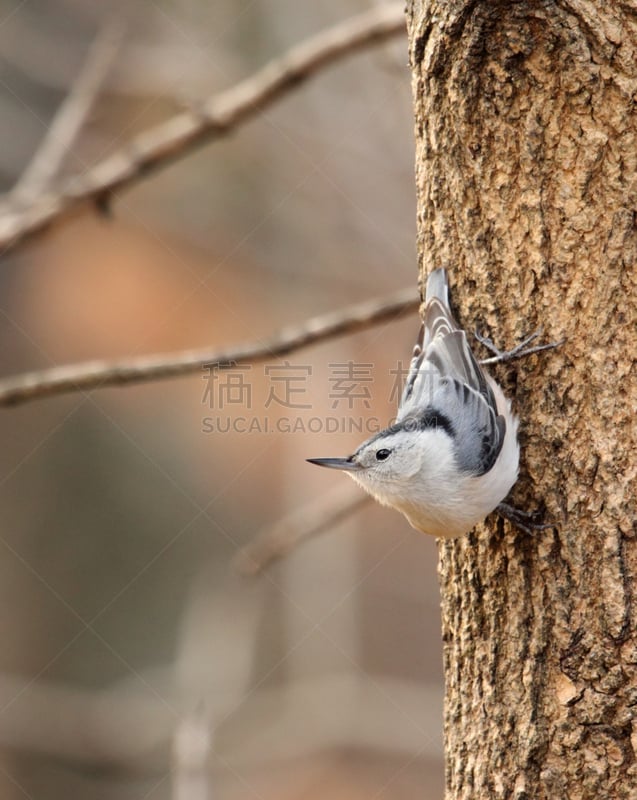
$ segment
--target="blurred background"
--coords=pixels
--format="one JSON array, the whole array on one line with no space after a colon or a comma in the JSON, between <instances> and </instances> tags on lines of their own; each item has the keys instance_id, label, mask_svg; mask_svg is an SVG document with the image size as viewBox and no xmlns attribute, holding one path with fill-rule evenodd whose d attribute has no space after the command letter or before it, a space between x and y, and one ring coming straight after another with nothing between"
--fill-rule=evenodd
<instances>
[{"instance_id":1,"label":"blurred background","mask_svg":"<svg viewBox=\"0 0 637 800\"><path fill-rule=\"evenodd\" d=\"M307 457L347 455L396 411L397 361L407 362L419 326L414 315L245 369L46 399L1 411L0 486L0 793L3 798L238 800L304 798L440 798L443 792L441 655L435 542L413 531L399 514L359 500L363 493L342 475L305 464ZM253 341L312 316L417 284L412 119L406 39L401 35L336 63L232 133L116 195L108 218L87 209L2 256L0 318L3 376L78 361ZM32 201L23 179L66 96L96 49L108 41L99 92L48 190L125 147L133 136L231 86L300 40L373 5L369 0L297 3L292 0L141 0L133 5L80 0L4 0L0 5L0 185L4 212ZM282 521L301 532L319 513L327 516L326 529L253 577L236 569L241 549ZM330 509L351 508L329 522Z\"/></svg>"}]
</instances>

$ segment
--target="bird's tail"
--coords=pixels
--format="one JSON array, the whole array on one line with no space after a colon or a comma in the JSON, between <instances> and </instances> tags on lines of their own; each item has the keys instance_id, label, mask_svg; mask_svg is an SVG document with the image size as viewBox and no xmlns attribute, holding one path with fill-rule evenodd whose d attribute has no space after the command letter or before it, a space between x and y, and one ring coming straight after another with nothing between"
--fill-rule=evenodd
<instances>
[{"instance_id":1,"label":"bird's tail","mask_svg":"<svg viewBox=\"0 0 637 800\"><path fill-rule=\"evenodd\" d=\"M422 349L425 350L431 341L438 336L444 336L459 329L450 307L449 300L449 288L447 272L445 268L438 268L430 273L427 283L422 342Z\"/></svg>"},{"instance_id":2,"label":"bird's tail","mask_svg":"<svg viewBox=\"0 0 637 800\"><path fill-rule=\"evenodd\" d=\"M447 272L445 268L439 268L432 271L427 280L425 301L428 305L432 299L437 298L445 307L449 308L449 286Z\"/></svg>"}]
</instances>

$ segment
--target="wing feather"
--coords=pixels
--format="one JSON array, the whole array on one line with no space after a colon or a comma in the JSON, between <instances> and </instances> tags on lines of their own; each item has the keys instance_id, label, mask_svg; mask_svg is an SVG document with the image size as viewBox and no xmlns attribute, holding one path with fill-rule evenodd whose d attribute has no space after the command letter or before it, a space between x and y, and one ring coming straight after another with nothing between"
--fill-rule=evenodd
<instances>
[{"instance_id":1,"label":"wing feather","mask_svg":"<svg viewBox=\"0 0 637 800\"><path fill-rule=\"evenodd\" d=\"M464 331L459 328L449 306L446 270L438 269L433 272L428 280L424 321L415 347L397 417L399 423L433 414L444 414L451 422L457 458L461 469L484 475L493 466L502 447L506 430L506 421L498 412L495 396L484 371L473 356Z\"/></svg>"}]
</instances>

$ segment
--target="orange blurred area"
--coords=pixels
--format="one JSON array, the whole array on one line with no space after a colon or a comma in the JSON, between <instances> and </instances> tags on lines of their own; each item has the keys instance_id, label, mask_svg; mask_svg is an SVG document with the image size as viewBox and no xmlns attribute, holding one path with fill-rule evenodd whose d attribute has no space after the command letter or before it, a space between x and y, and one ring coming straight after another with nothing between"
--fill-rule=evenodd
<instances>
[{"instance_id":1,"label":"orange blurred area","mask_svg":"<svg viewBox=\"0 0 637 800\"><path fill-rule=\"evenodd\" d=\"M54 363L184 349L210 343L221 346L266 329L271 317L266 307L253 288L259 272L256 267L223 260L174 236L154 232L117 219L101 219L94 213L85 213L47 239L46 249L40 245L38 254L22 266L11 285L11 303L16 315L32 320L28 333Z\"/></svg>"}]
</instances>

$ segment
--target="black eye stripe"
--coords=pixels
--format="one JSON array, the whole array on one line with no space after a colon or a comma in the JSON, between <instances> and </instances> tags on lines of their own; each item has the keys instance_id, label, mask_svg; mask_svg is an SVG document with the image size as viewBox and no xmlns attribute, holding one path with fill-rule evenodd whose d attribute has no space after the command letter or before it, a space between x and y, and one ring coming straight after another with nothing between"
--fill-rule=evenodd
<instances>
[{"instance_id":1,"label":"black eye stripe","mask_svg":"<svg viewBox=\"0 0 637 800\"><path fill-rule=\"evenodd\" d=\"M391 452L391 450L387 449L381 449L377 451L376 452L376 459L380 461L382 461L386 460L389 456Z\"/></svg>"}]
</instances>

